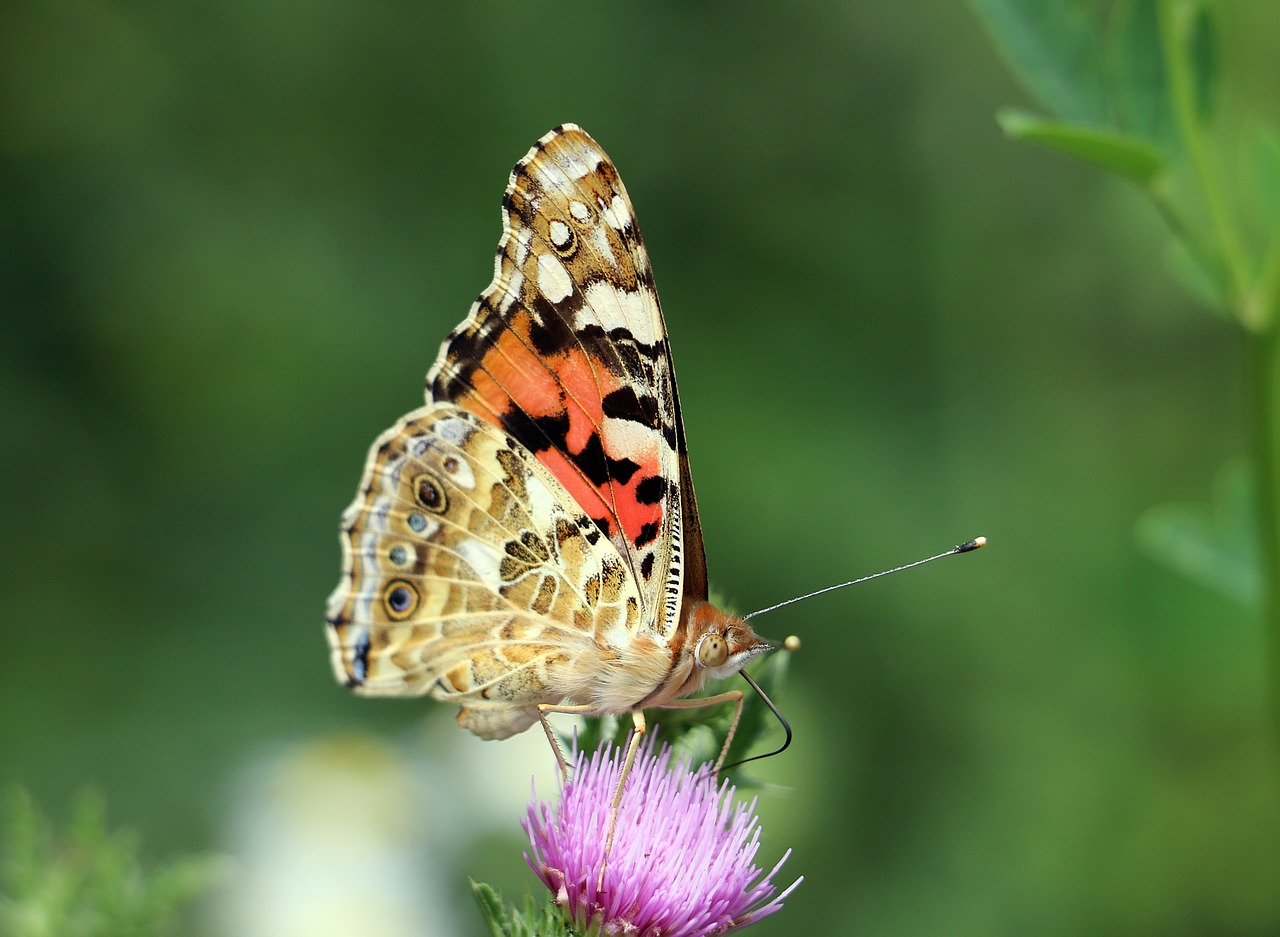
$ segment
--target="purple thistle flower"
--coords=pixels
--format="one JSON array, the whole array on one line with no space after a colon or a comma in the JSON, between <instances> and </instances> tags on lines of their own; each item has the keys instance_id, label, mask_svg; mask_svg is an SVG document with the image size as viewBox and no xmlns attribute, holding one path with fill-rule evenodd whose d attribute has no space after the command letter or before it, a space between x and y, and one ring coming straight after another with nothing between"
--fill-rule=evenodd
<instances>
[{"instance_id":1,"label":"purple thistle flower","mask_svg":"<svg viewBox=\"0 0 1280 937\"><path fill-rule=\"evenodd\" d=\"M523 823L534 852L525 859L554 895L556 902L581 933L643 937L697 937L724 934L773 914L802 879L798 879L780 894L771 880L790 854L790 849L765 876L752 862L758 849L760 832L754 798L750 804L734 803L735 789L726 781L718 785L706 764L690 774L686 758L671 767L671 750L664 744L655 757L652 735L640 748L625 787L603 885L597 890L612 802L623 753L606 742L587 760L585 753L575 753L572 779L565 784L556 810L535 798Z\"/></svg>"}]
</instances>

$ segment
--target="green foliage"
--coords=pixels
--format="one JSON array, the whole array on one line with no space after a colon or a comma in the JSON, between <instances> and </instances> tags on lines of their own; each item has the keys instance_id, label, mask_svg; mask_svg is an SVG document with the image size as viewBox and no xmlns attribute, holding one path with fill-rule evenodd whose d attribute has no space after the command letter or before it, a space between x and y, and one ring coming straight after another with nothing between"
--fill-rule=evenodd
<instances>
[{"instance_id":1,"label":"green foliage","mask_svg":"<svg viewBox=\"0 0 1280 937\"><path fill-rule=\"evenodd\" d=\"M140 864L136 839L128 833L107 831L102 800L93 794L83 794L75 804L73 820L65 834L56 833L25 791L18 789L11 794L0 883L0 932L8 937L157 937L179 933L180 909L209 888L218 873L219 862L208 858L189 858L169 863L153 871L145 871Z\"/></svg>"},{"instance_id":2,"label":"green foliage","mask_svg":"<svg viewBox=\"0 0 1280 937\"><path fill-rule=\"evenodd\" d=\"M1103 52L1097 29L1087 6L1072 0L973 0L974 7L983 19L1007 65L1040 103L1052 113L1071 123L1092 126L1108 126L1108 97L1103 66Z\"/></svg>"},{"instance_id":3,"label":"green foliage","mask_svg":"<svg viewBox=\"0 0 1280 937\"><path fill-rule=\"evenodd\" d=\"M1078 0L974 0L995 43L1035 98L1059 119L1045 120L1018 110L1003 110L997 117L1009 137L1034 142L1098 166L1142 185L1168 222L1176 244L1168 254L1177 279L1211 308L1225 312L1253 333L1274 326L1280 271L1280 139L1269 124L1258 122L1242 142L1245 184L1236 192L1218 162L1207 130L1218 81L1213 22L1208 7L1194 0L1116 0L1107 6L1108 26L1104 31L1094 20L1091 5ZM1243 601L1258 596L1261 571L1240 566L1255 561L1256 552L1225 546L1204 517L1214 509L1156 508L1145 518L1138 535L1151 553L1201 581L1211 581ZM1255 454L1260 474L1274 459L1258 447L1275 452L1275 427L1265 418L1256 424ZM1262 367L1254 391L1258 412L1269 412L1274 396ZM1191 182L1173 187L1165 177L1184 156L1190 156ZM1255 513L1274 500L1274 478L1266 477L1255 487L1268 498L1252 502ZM1244 235L1251 221L1259 236L1252 247Z\"/></svg>"},{"instance_id":4,"label":"green foliage","mask_svg":"<svg viewBox=\"0 0 1280 937\"><path fill-rule=\"evenodd\" d=\"M1105 29L1094 14L1094 5L1077 0L973 0L996 45L1034 98L1053 116L1045 119L1014 108L998 112L999 124L1011 138L1033 142L1114 173L1143 187L1168 222L1179 244L1180 280L1211 308L1227 310L1246 288L1240 279L1258 263L1242 256L1226 185L1210 164L1211 156L1203 136L1204 122L1210 118L1218 80L1213 27L1208 11L1193 0L1115 0L1108 4ZM1263 191L1280 186L1280 168L1261 158L1254 163ZM1175 182L1170 177L1189 153L1196 176L1191 182ZM1250 314L1242 308L1237 315L1246 320Z\"/></svg>"},{"instance_id":5,"label":"green foliage","mask_svg":"<svg viewBox=\"0 0 1280 937\"><path fill-rule=\"evenodd\" d=\"M1059 119L1053 122L1006 111L999 120L1010 137L1038 143L1138 182L1168 223L1176 245L1169 255L1180 283L1241 327L1248 366L1246 381L1250 482L1232 472L1209 507L1177 505L1150 509L1137 527L1137 537L1150 554L1192 578L1263 610L1269 632L1274 729L1280 739L1280 208L1280 140L1272 123L1260 121L1231 140L1213 123L1218 67L1211 5L1203 0L1117 0L1107 5L1109 29L1100 30L1084 0L975 0L975 4L997 46L1031 94ZM1224 170L1220 153L1231 148L1240 156L1241 174Z\"/></svg>"},{"instance_id":6,"label":"green foliage","mask_svg":"<svg viewBox=\"0 0 1280 937\"><path fill-rule=\"evenodd\" d=\"M1250 222L1263 231L1273 231L1280 227L1280 134L1270 125L1260 121L1255 121L1247 127L1244 142L1244 154L1241 161L1242 205L1251 211Z\"/></svg>"},{"instance_id":7,"label":"green foliage","mask_svg":"<svg viewBox=\"0 0 1280 937\"><path fill-rule=\"evenodd\" d=\"M526 895L524 909L520 911L506 905L494 889L489 885L472 881L472 890L486 920L492 937L571 937L572 933L562 914L552 900L540 905L530 895Z\"/></svg>"},{"instance_id":8,"label":"green foliage","mask_svg":"<svg viewBox=\"0 0 1280 937\"><path fill-rule=\"evenodd\" d=\"M1030 93L1056 120L1038 120L1025 115L1001 117L1001 125L1011 137L1032 141L1088 161L1146 185L1153 183L1165 163L1178 155L1183 146L1161 31L1159 0L1117 0L1109 5L1106 28L1101 27L1094 14L1095 5L1073 0L974 0L974 5L1008 64ZM1212 104L1215 75L1211 24L1206 12L1197 8L1187 42L1197 116L1206 117Z\"/></svg>"},{"instance_id":9,"label":"green foliage","mask_svg":"<svg viewBox=\"0 0 1280 937\"><path fill-rule=\"evenodd\" d=\"M1136 531L1139 542L1153 558L1227 597L1249 607L1257 607L1262 590L1257 552L1257 503L1248 466L1243 460L1234 460L1221 471L1215 485L1211 504L1165 504L1152 507L1138 520Z\"/></svg>"},{"instance_id":10,"label":"green foliage","mask_svg":"<svg viewBox=\"0 0 1280 937\"><path fill-rule=\"evenodd\" d=\"M1011 137L1041 144L1131 179L1141 184L1149 184L1165 166L1164 156L1158 148L1140 139L1090 127L1047 121L1020 109L1008 108L997 113L1001 128Z\"/></svg>"}]
</instances>

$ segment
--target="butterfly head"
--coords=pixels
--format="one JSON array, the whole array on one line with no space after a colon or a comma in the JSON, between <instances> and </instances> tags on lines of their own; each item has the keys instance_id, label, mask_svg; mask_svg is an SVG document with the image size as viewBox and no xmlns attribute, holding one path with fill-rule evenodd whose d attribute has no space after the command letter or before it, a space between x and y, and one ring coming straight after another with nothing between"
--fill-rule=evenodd
<instances>
[{"instance_id":1,"label":"butterfly head","mask_svg":"<svg viewBox=\"0 0 1280 937\"><path fill-rule=\"evenodd\" d=\"M747 663L773 649L771 645L759 637L748 623L707 603L698 603L688 615L689 639L695 670L700 671L704 678L723 679L740 672Z\"/></svg>"}]
</instances>

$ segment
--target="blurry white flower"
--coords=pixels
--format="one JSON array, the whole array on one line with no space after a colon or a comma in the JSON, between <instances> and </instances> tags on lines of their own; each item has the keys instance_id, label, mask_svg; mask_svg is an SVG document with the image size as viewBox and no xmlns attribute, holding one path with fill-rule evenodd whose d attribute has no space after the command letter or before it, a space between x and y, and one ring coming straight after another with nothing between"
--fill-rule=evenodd
<instances>
[{"instance_id":1,"label":"blurry white flower","mask_svg":"<svg viewBox=\"0 0 1280 937\"><path fill-rule=\"evenodd\" d=\"M422 777L394 747L367 735L346 735L326 738L299 746L261 764L241 790L234 809L229 847L235 858L235 871L215 910L221 932L230 937L432 937L459 933L456 920L460 915L446 894L462 894L448 854L432 846L445 838L434 835Z\"/></svg>"}]
</instances>

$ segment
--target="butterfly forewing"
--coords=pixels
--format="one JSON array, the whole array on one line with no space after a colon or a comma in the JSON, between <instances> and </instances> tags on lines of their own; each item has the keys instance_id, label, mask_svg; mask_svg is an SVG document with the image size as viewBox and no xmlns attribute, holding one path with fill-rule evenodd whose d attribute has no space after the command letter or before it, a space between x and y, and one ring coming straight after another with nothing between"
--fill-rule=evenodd
<instances>
[{"instance_id":1,"label":"butterfly forewing","mask_svg":"<svg viewBox=\"0 0 1280 937\"><path fill-rule=\"evenodd\" d=\"M447 338L427 381L428 400L451 400L502 427L537 456L619 551L641 593L647 627L667 638L678 623L683 553L680 466L683 442L666 334L648 261L629 199L614 167L597 144L579 128L567 124L545 136L514 169L503 205L504 234L500 242L494 283L478 298L467 319Z\"/></svg>"}]
</instances>

